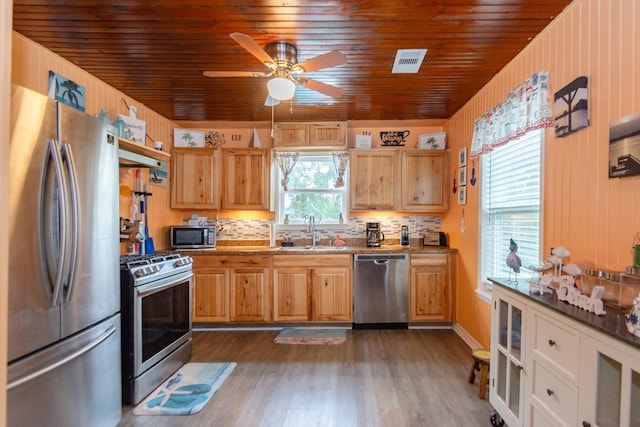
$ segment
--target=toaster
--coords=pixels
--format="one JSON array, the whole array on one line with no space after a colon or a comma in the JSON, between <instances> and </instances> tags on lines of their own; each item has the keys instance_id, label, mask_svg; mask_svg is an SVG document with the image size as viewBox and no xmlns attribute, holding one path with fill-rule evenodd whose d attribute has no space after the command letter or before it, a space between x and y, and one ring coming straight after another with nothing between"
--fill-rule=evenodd
<instances>
[{"instance_id":1,"label":"toaster","mask_svg":"<svg viewBox=\"0 0 640 427\"><path fill-rule=\"evenodd\" d=\"M444 232L430 231L423 231L423 246L448 246L446 234Z\"/></svg>"}]
</instances>

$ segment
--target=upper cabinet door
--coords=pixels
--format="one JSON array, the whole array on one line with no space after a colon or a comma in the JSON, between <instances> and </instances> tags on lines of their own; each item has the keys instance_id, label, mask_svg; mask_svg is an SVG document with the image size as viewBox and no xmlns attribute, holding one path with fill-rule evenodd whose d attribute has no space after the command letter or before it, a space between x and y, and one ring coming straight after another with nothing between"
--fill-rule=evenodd
<instances>
[{"instance_id":1,"label":"upper cabinet door","mask_svg":"<svg viewBox=\"0 0 640 427\"><path fill-rule=\"evenodd\" d=\"M300 148L323 147L346 147L346 132L347 126L346 122L320 122L316 123L296 122L275 123L275 130L274 147L296 147Z\"/></svg>"},{"instance_id":2,"label":"upper cabinet door","mask_svg":"<svg viewBox=\"0 0 640 427\"><path fill-rule=\"evenodd\" d=\"M350 205L352 210L369 210L373 209L388 210L394 210L398 206L397 199L399 192L399 182L396 150L355 149L350 151Z\"/></svg>"},{"instance_id":3,"label":"upper cabinet door","mask_svg":"<svg viewBox=\"0 0 640 427\"><path fill-rule=\"evenodd\" d=\"M340 122L334 122L330 123L315 123L309 124L309 145L314 146L346 146L346 123Z\"/></svg>"},{"instance_id":4,"label":"upper cabinet door","mask_svg":"<svg viewBox=\"0 0 640 427\"><path fill-rule=\"evenodd\" d=\"M401 210L406 211L436 212L447 211L449 207L448 176L448 156L446 151L434 150L402 150Z\"/></svg>"},{"instance_id":5,"label":"upper cabinet door","mask_svg":"<svg viewBox=\"0 0 640 427\"><path fill-rule=\"evenodd\" d=\"M248 209L263 210L269 208L269 151L265 149L222 149L223 164L225 171L223 181L222 209Z\"/></svg>"},{"instance_id":6,"label":"upper cabinet door","mask_svg":"<svg viewBox=\"0 0 640 427\"><path fill-rule=\"evenodd\" d=\"M274 146L281 147L298 147L307 145L308 137L308 127L306 123L275 123L275 129Z\"/></svg>"},{"instance_id":7,"label":"upper cabinet door","mask_svg":"<svg viewBox=\"0 0 640 427\"><path fill-rule=\"evenodd\" d=\"M171 208L205 209L220 209L220 171L218 158L219 154L217 150L209 148L174 148L172 159L171 196Z\"/></svg>"}]
</instances>

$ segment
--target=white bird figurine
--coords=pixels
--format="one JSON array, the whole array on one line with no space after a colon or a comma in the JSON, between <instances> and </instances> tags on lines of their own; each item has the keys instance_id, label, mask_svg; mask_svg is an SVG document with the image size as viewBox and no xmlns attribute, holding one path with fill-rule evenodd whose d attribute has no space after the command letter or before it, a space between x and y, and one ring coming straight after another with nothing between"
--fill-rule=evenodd
<instances>
[{"instance_id":1,"label":"white bird figurine","mask_svg":"<svg viewBox=\"0 0 640 427\"><path fill-rule=\"evenodd\" d=\"M511 279L511 270L510 272L508 282L517 285L518 281L517 279L517 275L520 271L520 268L522 264L520 257L517 254L518 245L516 243L513 239L510 239L510 252L507 256L506 260L506 264L514 271L515 275L515 279L513 282Z\"/></svg>"}]
</instances>

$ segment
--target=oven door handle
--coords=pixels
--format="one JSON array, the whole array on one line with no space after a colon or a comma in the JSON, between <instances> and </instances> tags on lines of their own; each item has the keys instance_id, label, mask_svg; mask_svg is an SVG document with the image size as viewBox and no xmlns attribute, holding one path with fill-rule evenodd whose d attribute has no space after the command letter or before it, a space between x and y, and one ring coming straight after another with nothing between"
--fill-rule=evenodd
<instances>
[{"instance_id":1,"label":"oven door handle","mask_svg":"<svg viewBox=\"0 0 640 427\"><path fill-rule=\"evenodd\" d=\"M192 278L194 273L190 272L172 276L163 280L138 287L136 289L136 293L138 297L143 297L174 286L179 283L183 282Z\"/></svg>"}]
</instances>

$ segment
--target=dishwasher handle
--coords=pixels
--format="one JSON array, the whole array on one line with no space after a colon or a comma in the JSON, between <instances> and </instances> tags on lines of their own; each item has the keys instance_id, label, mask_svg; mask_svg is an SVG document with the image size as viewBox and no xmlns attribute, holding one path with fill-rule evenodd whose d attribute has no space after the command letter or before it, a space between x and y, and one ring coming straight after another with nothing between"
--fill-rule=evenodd
<instances>
[{"instance_id":1,"label":"dishwasher handle","mask_svg":"<svg viewBox=\"0 0 640 427\"><path fill-rule=\"evenodd\" d=\"M408 254L385 254L354 254L354 262L365 261L373 261L378 262L376 261L403 260L408 260Z\"/></svg>"},{"instance_id":2,"label":"dishwasher handle","mask_svg":"<svg viewBox=\"0 0 640 427\"><path fill-rule=\"evenodd\" d=\"M379 265L388 265L389 263L389 259L376 259L375 261L374 259L374 264Z\"/></svg>"}]
</instances>

